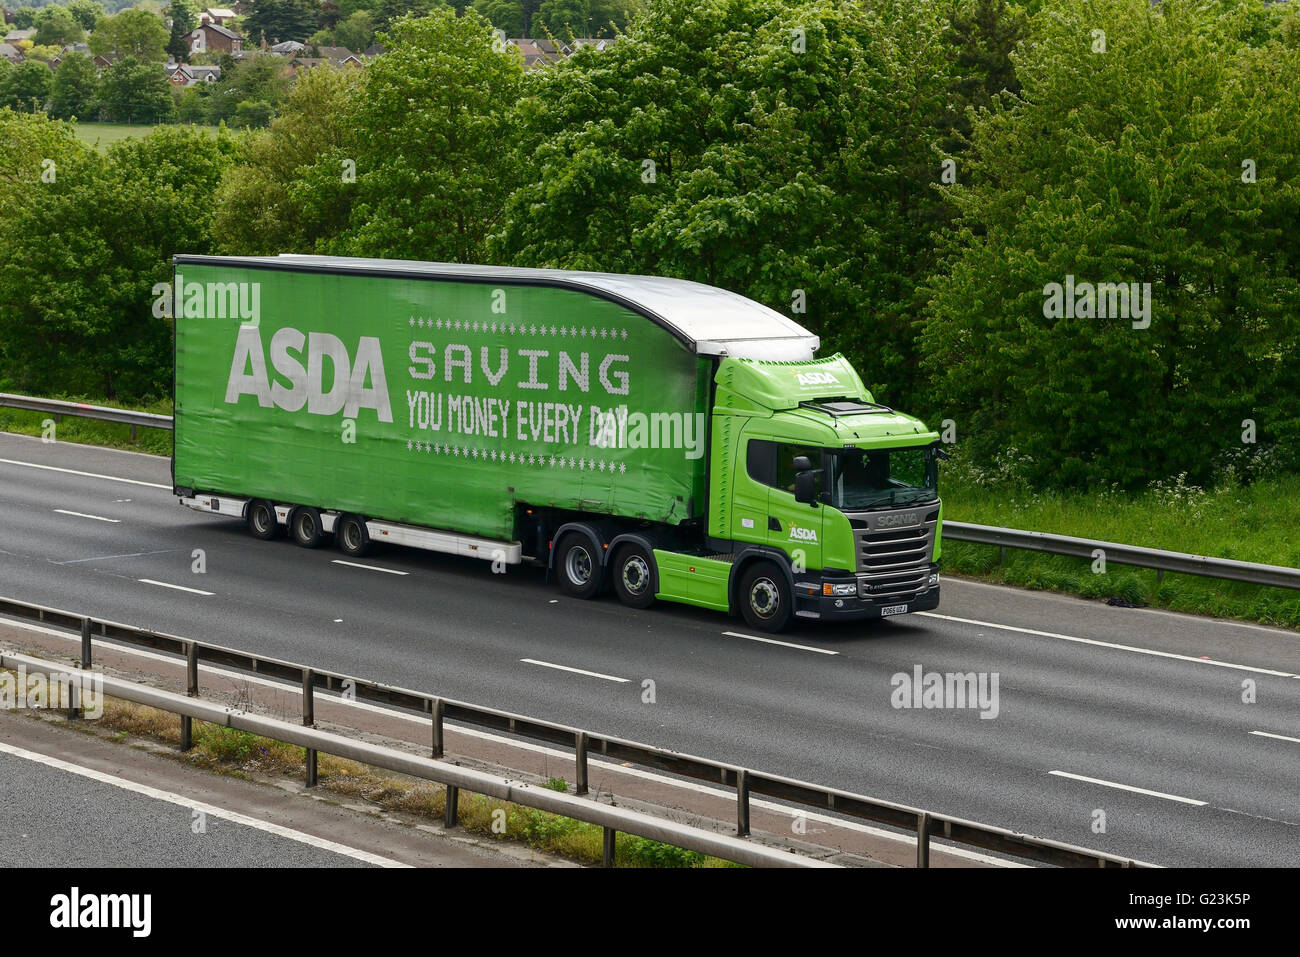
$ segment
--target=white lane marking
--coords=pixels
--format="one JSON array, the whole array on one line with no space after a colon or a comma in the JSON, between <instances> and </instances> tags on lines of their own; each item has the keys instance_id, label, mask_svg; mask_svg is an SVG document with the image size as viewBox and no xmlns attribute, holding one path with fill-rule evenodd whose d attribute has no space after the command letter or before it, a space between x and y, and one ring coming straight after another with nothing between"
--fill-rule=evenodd
<instances>
[{"instance_id":1,"label":"white lane marking","mask_svg":"<svg viewBox=\"0 0 1300 957\"><path fill-rule=\"evenodd\" d=\"M198 589L182 586L145 578L140 578L139 582L205 596L213 596L215 593Z\"/></svg>"},{"instance_id":2,"label":"white lane marking","mask_svg":"<svg viewBox=\"0 0 1300 957\"><path fill-rule=\"evenodd\" d=\"M1049 774L1108 787L1196 806L1205 806L1207 802L1156 791L1057 770L1052 770Z\"/></svg>"},{"instance_id":3,"label":"white lane marking","mask_svg":"<svg viewBox=\"0 0 1300 957\"><path fill-rule=\"evenodd\" d=\"M109 518L63 509L52 509L56 513L76 517L96 520L109 523L121 523L121 520Z\"/></svg>"},{"instance_id":4,"label":"white lane marking","mask_svg":"<svg viewBox=\"0 0 1300 957\"><path fill-rule=\"evenodd\" d=\"M157 550L134 553L100 556L84 559L56 562L52 560L48 560L51 564L60 565L60 566L79 563L138 557L180 551L183 549L166 549L164 550Z\"/></svg>"},{"instance_id":5,"label":"white lane marking","mask_svg":"<svg viewBox=\"0 0 1300 957\"><path fill-rule=\"evenodd\" d=\"M1210 621L1216 628L1224 626L1249 629L1294 638L1294 632L1280 627L1227 619L1212 619L1187 613L1177 612L1166 609L1147 608L1122 609L1127 613L1135 613L1147 616L1163 616L1203 625ZM979 581L949 574L945 581L962 587L969 586L996 590L1005 593L1025 593L1025 589ZM1067 594L1038 591L1033 593L1035 601L1053 601L1059 604L1080 602L1087 600Z\"/></svg>"},{"instance_id":6,"label":"white lane marking","mask_svg":"<svg viewBox=\"0 0 1300 957\"><path fill-rule=\"evenodd\" d=\"M563 671L620 683L627 683L630 679L623 678L567 666L542 661L529 658L519 659L522 662Z\"/></svg>"},{"instance_id":7,"label":"white lane marking","mask_svg":"<svg viewBox=\"0 0 1300 957\"><path fill-rule=\"evenodd\" d=\"M1297 743L1300 743L1300 737L1292 737L1268 732L1258 731L1251 731L1249 734Z\"/></svg>"},{"instance_id":8,"label":"white lane marking","mask_svg":"<svg viewBox=\"0 0 1300 957\"><path fill-rule=\"evenodd\" d=\"M751 805L792 816L800 812L808 820L914 846L915 835L900 834L880 828L751 797ZM588 764L604 768L609 772L672 786L734 802L736 793L686 780L681 780L642 769L629 767L592 756ZM462 735L571 762L572 753L522 740L507 737L447 720L445 727ZM327 697L330 702L428 728L428 717L411 715L398 710L364 701L346 699L319 689L317 695ZM263 686L281 691L287 689L284 682L200 663L200 673ZM95 637L94 644L103 649L177 666L177 657L108 642ZM943 844L944 852L977 862L1006 867L1023 868L1033 866L991 856L955 845ZM0 619L1 624L35 632L79 644L80 638L59 630L23 621ZM932 837L934 844L943 843Z\"/></svg>"},{"instance_id":9,"label":"white lane marking","mask_svg":"<svg viewBox=\"0 0 1300 957\"><path fill-rule=\"evenodd\" d=\"M352 567L387 573L394 575L405 576L410 574L409 572L391 569L365 564L336 559L331 563Z\"/></svg>"},{"instance_id":10,"label":"white lane marking","mask_svg":"<svg viewBox=\"0 0 1300 957\"><path fill-rule=\"evenodd\" d=\"M49 756L0 742L0 751L27 760L61 770L145 796L238 824L364 862L387 868L403 868L411 866L397 861L321 838L296 830L202 802L194 801L172 792L165 791Z\"/></svg>"},{"instance_id":11,"label":"white lane marking","mask_svg":"<svg viewBox=\"0 0 1300 957\"><path fill-rule=\"evenodd\" d=\"M173 486L163 484L112 476L102 474L19 461L0 457L0 464L7 464L94 478L128 484L163 489L171 491Z\"/></svg>"},{"instance_id":12,"label":"white lane marking","mask_svg":"<svg viewBox=\"0 0 1300 957\"><path fill-rule=\"evenodd\" d=\"M1241 665L1217 660L1162 651L1026 628L958 617L923 611L914 614L943 620L1062 640L1183 661L1286 678L1300 678L1300 675L1257 667Z\"/></svg>"},{"instance_id":13,"label":"white lane marking","mask_svg":"<svg viewBox=\"0 0 1300 957\"><path fill-rule=\"evenodd\" d=\"M828 655L839 655L837 651L803 645L762 637L728 631L722 633L723 635L751 640L785 647Z\"/></svg>"}]
</instances>

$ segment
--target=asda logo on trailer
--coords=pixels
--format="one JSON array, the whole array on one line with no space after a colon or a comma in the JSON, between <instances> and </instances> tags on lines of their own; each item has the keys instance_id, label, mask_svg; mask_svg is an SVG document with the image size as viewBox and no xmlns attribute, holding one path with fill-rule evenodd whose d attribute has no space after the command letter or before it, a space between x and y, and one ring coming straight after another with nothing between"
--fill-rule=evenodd
<instances>
[{"instance_id":1,"label":"asda logo on trailer","mask_svg":"<svg viewBox=\"0 0 1300 957\"><path fill-rule=\"evenodd\" d=\"M272 335L270 342L270 366L288 385L270 381L266 356L259 328L249 323L239 326L225 397L226 404L237 404L244 395L254 396L260 406L294 412L305 409L310 414L330 416L342 413L345 418L355 419L363 408L373 410L380 422L389 423L393 421L379 338L371 336L360 336L354 354L338 336L313 331L307 334L290 327L281 328Z\"/></svg>"}]
</instances>

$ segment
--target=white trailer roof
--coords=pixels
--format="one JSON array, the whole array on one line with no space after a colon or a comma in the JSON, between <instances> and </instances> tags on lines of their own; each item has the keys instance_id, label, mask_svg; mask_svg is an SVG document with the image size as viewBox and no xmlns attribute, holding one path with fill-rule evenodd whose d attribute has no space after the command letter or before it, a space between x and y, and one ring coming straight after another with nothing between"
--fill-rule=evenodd
<instances>
[{"instance_id":1,"label":"white trailer roof","mask_svg":"<svg viewBox=\"0 0 1300 957\"><path fill-rule=\"evenodd\" d=\"M563 270L424 262L419 261L286 254L276 257L177 257L178 262L244 265L272 268L296 267L314 271L367 274L390 274L420 277L542 284L581 289L628 306L668 329L697 354L768 360L801 361L812 359L820 344L819 338L794 321L765 306L734 293L692 281L669 278Z\"/></svg>"}]
</instances>

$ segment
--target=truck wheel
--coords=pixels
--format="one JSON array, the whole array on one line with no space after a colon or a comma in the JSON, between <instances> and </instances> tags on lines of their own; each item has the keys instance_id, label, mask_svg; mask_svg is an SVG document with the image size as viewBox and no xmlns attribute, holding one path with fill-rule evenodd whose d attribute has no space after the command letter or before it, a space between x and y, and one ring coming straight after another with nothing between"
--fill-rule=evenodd
<instances>
[{"instance_id":1,"label":"truck wheel","mask_svg":"<svg viewBox=\"0 0 1300 957\"><path fill-rule=\"evenodd\" d=\"M779 632L785 628L793 613L792 593L785 576L775 564L766 561L756 563L745 572L742 578L738 598L744 618L751 627L764 631Z\"/></svg>"},{"instance_id":2,"label":"truck wheel","mask_svg":"<svg viewBox=\"0 0 1300 957\"><path fill-rule=\"evenodd\" d=\"M277 537L281 531L273 505L267 500L255 500L249 503L246 512L246 523L252 535L260 540L269 540Z\"/></svg>"},{"instance_id":3,"label":"truck wheel","mask_svg":"<svg viewBox=\"0 0 1300 957\"><path fill-rule=\"evenodd\" d=\"M566 536L561 543L555 561L561 589L565 594L582 599L590 599L599 592L603 578L603 569L600 563L600 557L589 539L581 533L573 533Z\"/></svg>"},{"instance_id":4,"label":"truck wheel","mask_svg":"<svg viewBox=\"0 0 1300 957\"><path fill-rule=\"evenodd\" d=\"M369 538L364 519L359 516L348 514L339 519L335 529L336 542L340 551L351 557L360 557L366 555L370 550L371 543Z\"/></svg>"},{"instance_id":5,"label":"truck wheel","mask_svg":"<svg viewBox=\"0 0 1300 957\"><path fill-rule=\"evenodd\" d=\"M654 558L640 545L628 544L619 548L612 565L614 590L620 601L630 607L642 609L649 608L655 603Z\"/></svg>"},{"instance_id":6,"label":"truck wheel","mask_svg":"<svg viewBox=\"0 0 1300 957\"><path fill-rule=\"evenodd\" d=\"M297 507L290 516L290 532L295 543L306 548L315 548L319 546L322 540L321 522L318 510L310 507Z\"/></svg>"}]
</instances>

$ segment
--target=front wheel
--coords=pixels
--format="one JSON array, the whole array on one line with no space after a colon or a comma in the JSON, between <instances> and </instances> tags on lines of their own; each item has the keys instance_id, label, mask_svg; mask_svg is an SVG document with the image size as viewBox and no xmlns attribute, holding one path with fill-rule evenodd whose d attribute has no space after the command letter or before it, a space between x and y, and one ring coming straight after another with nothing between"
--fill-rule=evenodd
<instances>
[{"instance_id":1,"label":"front wheel","mask_svg":"<svg viewBox=\"0 0 1300 957\"><path fill-rule=\"evenodd\" d=\"M619 549L612 564L614 590L620 601L629 607L641 609L649 608L655 601L654 570L654 559L642 546L635 544L626 544Z\"/></svg>"},{"instance_id":2,"label":"front wheel","mask_svg":"<svg viewBox=\"0 0 1300 957\"><path fill-rule=\"evenodd\" d=\"M603 579L603 569L600 562L600 555L596 552L595 547L585 535L574 533L566 536L560 545L555 562L561 589L565 594L581 599L590 599L598 593Z\"/></svg>"},{"instance_id":3,"label":"front wheel","mask_svg":"<svg viewBox=\"0 0 1300 957\"><path fill-rule=\"evenodd\" d=\"M771 632L779 632L787 626L793 613L792 593L785 575L774 563L763 561L751 566L742 577L738 598L745 621L755 629Z\"/></svg>"}]
</instances>

